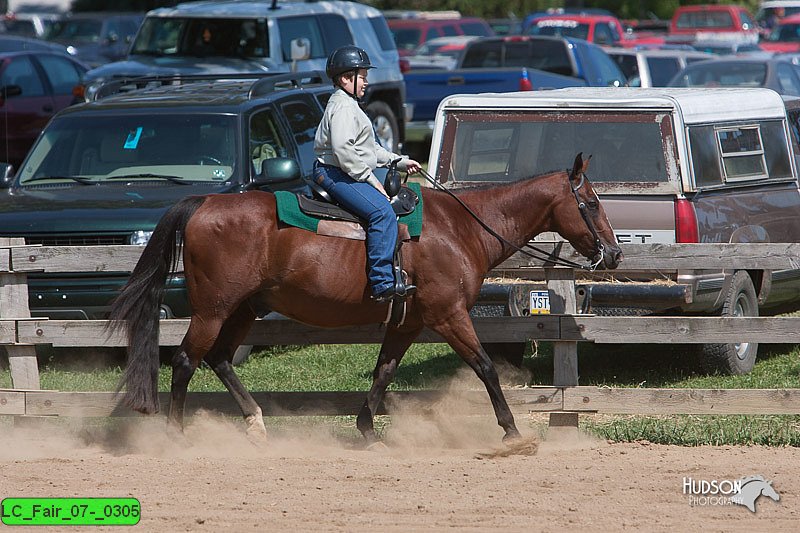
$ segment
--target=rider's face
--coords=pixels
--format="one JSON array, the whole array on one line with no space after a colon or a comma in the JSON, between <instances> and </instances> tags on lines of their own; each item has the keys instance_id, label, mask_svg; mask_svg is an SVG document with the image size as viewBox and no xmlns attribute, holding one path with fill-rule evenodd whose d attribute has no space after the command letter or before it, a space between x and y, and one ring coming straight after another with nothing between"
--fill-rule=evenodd
<instances>
[{"instance_id":1,"label":"rider's face","mask_svg":"<svg viewBox=\"0 0 800 533\"><path fill-rule=\"evenodd\" d=\"M340 83L343 89L350 94L352 94L359 98L363 97L368 84L367 77L367 69L359 69L357 73L348 73L341 77Z\"/></svg>"}]
</instances>

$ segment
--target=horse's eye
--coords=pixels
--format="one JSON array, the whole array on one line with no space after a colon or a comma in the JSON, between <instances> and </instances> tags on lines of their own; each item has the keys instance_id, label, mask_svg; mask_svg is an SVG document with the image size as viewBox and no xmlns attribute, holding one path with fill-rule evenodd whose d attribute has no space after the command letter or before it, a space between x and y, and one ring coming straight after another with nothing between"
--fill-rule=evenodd
<instances>
[{"instance_id":1,"label":"horse's eye","mask_svg":"<svg viewBox=\"0 0 800 533\"><path fill-rule=\"evenodd\" d=\"M589 200L587 203L589 209L593 210L597 210L599 207L599 202L595 200Z\"/></svg>"}]
</instances>

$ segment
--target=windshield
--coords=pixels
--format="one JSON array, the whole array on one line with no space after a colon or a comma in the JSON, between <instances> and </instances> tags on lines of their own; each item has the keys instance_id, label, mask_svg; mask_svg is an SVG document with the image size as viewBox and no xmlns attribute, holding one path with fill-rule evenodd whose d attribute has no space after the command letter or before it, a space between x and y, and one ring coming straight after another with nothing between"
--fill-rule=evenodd
<instances>
[{"instance_id":1,"label":"windshield","mask_svg":"<svg viewBox=\"0 0 800 533\"><path fill-rule=\"evenodd\" d=\"M579 23L575 21L565 20L540 20L527 32L532 35L559 36L577 38L587 40L589 33L589 25L584 23Z\"/></svg>"},{"instance_id":2,"label":"windshield","mask_svg":"<svg viewBox=\"0 0 800 533\"><path fill-rule=\"evenodd\" d=\"M614 116L589 113L560 114L554 113L505 115L501 113L486 114L477 113L459 113L448 119L447 128L455 128L455 142L451 153L443 153L438 168L449 168L448 181L471 182L513 181L569 167L579 152L591 158L588 174L594 183L645 182L668 182L668 177L662 128L665 116L649 114L625 116L619 115Z\"/></svg>"},{"instance_id":3,"label":"windshield","mask_svg":"<svg viewBox=\"0 0 800 533\"><path fill-rule=\"evenodd\" d=\"M670 85L677 87L702 87L725 86L758 87L764 86L767 73L767 65L760 62L752 62L742 63L726 62L716 63L712 62L697 64L684 70Z\"/></svg>"},{"instance_id":4,"label":"windshield","mask_svg":"<svg viewBox=\"0 0 800 533\"><path fill-rule=\"evenodd\" d=\"M132 54L164 56L221 57L265 58L269 56L266 19L212 19L148 17L144 21L131 50Z\"/></svg>"},{"instance_id":5,"label":"windshield","mask_svg":"<svg viewBox=\"0 0 800 533\"><path fill-rule=\"evenodd\" d=\"M76 43L94 43L99 41L102 30L102 21L94 19L68 19L54 22L47 32L46 40L61 40Z\"/></svg>"},{"instance_id":6,"label":"windshield","mask_svg":"<svg viewBox=\"0 0 800 533\"><path fill-rule=\"evenodd\" d=\"M152 114L145 115L70 116L55 120L46 129L30 153L19 174L20 185L65 181L95 182L118 179L122 176L160 180L207 182L226 182L234 176L237 148L235 115Z\"/></svg>"}]
</instances>

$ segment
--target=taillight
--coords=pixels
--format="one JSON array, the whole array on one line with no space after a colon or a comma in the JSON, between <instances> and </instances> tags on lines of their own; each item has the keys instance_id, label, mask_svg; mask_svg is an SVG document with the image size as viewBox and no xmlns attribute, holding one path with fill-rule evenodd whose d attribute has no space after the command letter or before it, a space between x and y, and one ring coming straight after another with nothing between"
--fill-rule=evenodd
<instances>
[{"instance_id":1,"label":"taillight","mask_svg":"<svg viewBox=\"0 0 800 533\"><path fill-rule=\"evenodd\" d=\"M699 243L699 234L696 213L692 203L685 199L677 199L675 202L675 233L676 243Z\"/></svg>"},{"instance_id":2,"label":"taillight","mask_svg":"<svg viewBox=\"0 0 800 533\"><path fill-rule=\"evenodd\" d=\"M401 58L399 60L399 68L401 73L403 74L407 73L411 70L410 63L407 59Z\"/></svg>"}]
</instances>

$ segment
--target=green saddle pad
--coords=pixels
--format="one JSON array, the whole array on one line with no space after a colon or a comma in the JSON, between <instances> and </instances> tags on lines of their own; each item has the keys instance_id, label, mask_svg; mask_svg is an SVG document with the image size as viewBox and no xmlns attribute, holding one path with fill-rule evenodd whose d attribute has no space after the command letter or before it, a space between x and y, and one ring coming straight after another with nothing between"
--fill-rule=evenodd
<instances>
[{"instance_id":1,"label":"green saddle pad","mask_svg":"<svg viewBox=\"0 0 800 533\"><path fill-rule=\"evenodd\" d=\"M288 191L277 191L275 194L277 203L278 219L283 223L311 231L316 232L319 224L320 218L310 216L302 212L299 207L296 194ZM414 210L411 214L400 217L399 222L407 225L410 236L415 237L420 235L422 230L422 216L423 204L420 184L410 182L406 185L417 194L419 198L419 202Z\"/></svg>"}]
</instances>

